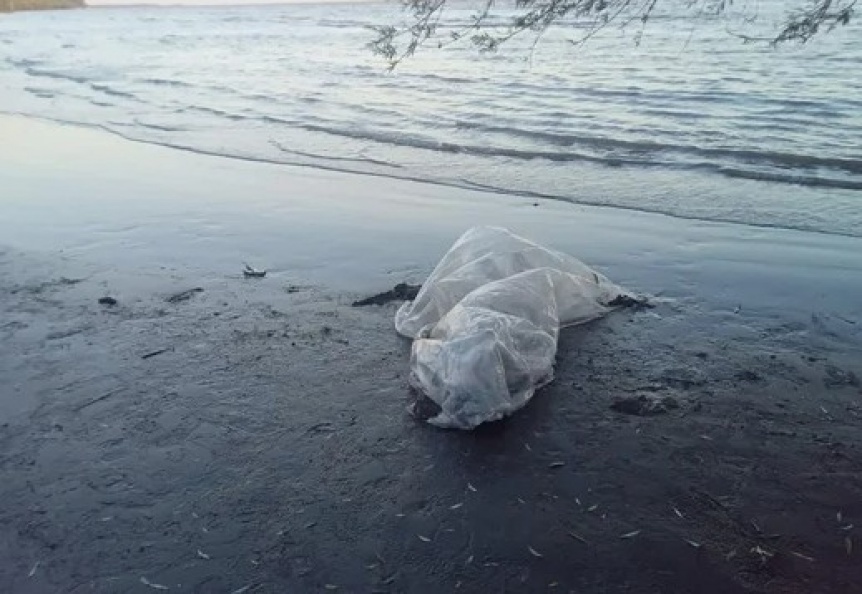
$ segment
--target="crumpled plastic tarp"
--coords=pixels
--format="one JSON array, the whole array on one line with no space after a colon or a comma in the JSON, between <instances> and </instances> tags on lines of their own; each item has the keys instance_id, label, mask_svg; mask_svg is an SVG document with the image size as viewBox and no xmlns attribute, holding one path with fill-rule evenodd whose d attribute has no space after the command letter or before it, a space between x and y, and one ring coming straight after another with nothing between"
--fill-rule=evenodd
<instances>
[{"instance_id":1,"label":"crumpled plastic tarp","mask_svg":"<svg viewBox=\"0 0 862 594\"><path fill-rule=\"evenodd\" d=\"M452 246L423 285L415 300L402 305L395 316L396 329L400 334L414 339L411 354L411 383L437 404L442 410L428 422L446 428L472 429L482 423L499 419L523 407L540 387L551 381L560 327L587 322L608 312L614 298L630 294L573 257L538 245L501 228L478 227L469 230Z\"/></svg>"}]
</instances>

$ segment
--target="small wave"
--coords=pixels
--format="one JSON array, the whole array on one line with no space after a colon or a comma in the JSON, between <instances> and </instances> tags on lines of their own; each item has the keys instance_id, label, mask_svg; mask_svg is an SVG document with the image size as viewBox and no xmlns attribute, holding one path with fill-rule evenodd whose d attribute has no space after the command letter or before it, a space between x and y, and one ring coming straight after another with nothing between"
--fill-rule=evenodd
<instances>
[{"instance_id":1,"label":"small wave","mask_svg":"<svg viewBox=\"0 0 862 594\"><path fill-rule=\"evenodd\" d=\"M35 88L31 87L25 87L24 90L29 93L37 97L45 99L50 99L55 97L54 93L48 90Z\"/></svg>"},{"instance_id":2,"label":"small wave","mask_svg":"<svg viewBox=\"0 0 862 594\"><path fill-rule=\"evenodd\" d=\"M854 174L862 174L862 160L822 157L766 151L762 152L738 149L716 149L588 137L565 137L573 147L592 144L593 148L600 147L627 150L598 154L586 152L528 150L496 146L456 144L407 134L333 128L325 125L305 124L297 127L310 131L397 146L484 157L524 160L544 160L552 162L590 162L608 166L664 167L674 169L706 171L734 177L744 177L779 183L849 189L862 189L862 181L821 176L803 176L790 168L805 169L827 168ZM703 157L700 161L658 159L657 155L663 153L680 153L686 156ZM717 158L752 165L755 170L729 166ZM784 168L788 171L764 172L755 168L765 164ZM537 133L546 138L547 133Z\"/></svg>"},{"instance_id":3,"label":"small wave","mask_svg":"<svg viewBox=\"0 0 862 594\"><path fill-rule=\"evenodd\" d=\"M761 181L765 181L803 186L851 190L862 190L862 180L823 178L825 177L796 175L791 173L787 174L754 171L729 167L719 167L715 169L720 173L729 177Z\"/></svg>"},{"instance_id":4,"label":"small wave","mask_svg":"<svg viewBox=\"0 0 862 594\"><path fill-rule=\"evenodd\" d=\"M471 129L542 141L561 147L571 147L580 146L609 151L622 151L639 154L648 153L674 153L686 156L738 161L754 164L763 164L786 168L800 168L804 169L825 168L843 171L854 174L862 174L862 160L836 157L824 157L776 151L762 151L742 149L703 147L647 141L626 140L585 135L572 135L541 131L526 130L465 121L456 121L456 127Z\"/></svg>"},{"instance_id":5,"label":"small wave","mask_svg":"<svg viewBox=\"0 0 862 594\"><path fill-rule=\"evenodd\" d=\"M295 125L297 121L293 120L289 120L269 115L263 115L255 118L249 118L252 119L256 119L264 123L284 125Z\"/></svg>"},{"instance_id":6,"label":"small wave","mask_svg":"<svg viewBox=\"0 0 862 594\"><path fill-rule=\"evenodd\" d=\"M46 69L28 65L23 68L24 72L30 76L37 78L46 78L56 80L71 82L82 85L86 85L93 90L104 94L131 100L141 102L140 98L133 94L128 92L119 90L107 84L92 81L87 76ZM20 62L29 63L33 61L23 60Z\"/></svg>"},{"instance_id":7,"label":"small wave","mask_svg":"<svg viewBox=\"0 0 862 594\"><path fill-rule=\"evenodd\" d=\"M160 86L164 86L180 88L192 88L195 86L193 85L179 80L155 78L146 78L136 81L145 84Z\"/></svg>"},{"instance_id":8,"label":"small wave","mask_svg":"<svg viewBox=\"0 0 862 594\"><path fill-rule=\"evenodd\" d=\"M192 112L203 113L208 115L212 115L234 121L242 121L255 119L254 117L233 113L211 107L191 105L175 110L175 113L181 113Z\"/></svg>"},{"instance_id":9,"label":"small wave","mask_svg":"<svg viewBox=\"0 0 862 594\"><path fill-rule=\"evenodd\" d=\"M485 82L489 79L478 77L472 78L453 76L442 75L433 73L423 73L419 74L413 74L409 77L422 80L435 81L454 84L480 84Z\"/></svg>"},{"instance_id":10,"label":"small wave","mask_svg":"<svg viewBox=\"0 0 862 594\"><path fill-rule=\"evenodd\" d=\"M146 123L142 122L139 120L135 120L133 125L162 132L182 132L187 130L187 128L170 126L158 124Z\"/></svg>"},{"instance_id":11,"label":"small wave","mask_svg":"<svg viewBox=\"0 0 862 594\"><path fill-rule=\"evenodd\" d=\"M89 87L94 90L108 95L128 99L139 102L142 102L136 95L123 91L118 90L108 85L99 83L89 83Z\"/></svg>"},{"instance_id":12,"label":"small wave","mask_svg":"<svg viewBox=\"0 0 862 594\"><path fill-rule=\"evenodd\" d=\"M403 167L399 164L367 157L358 157L354 158L348 157L338 157L327 155L316 154L288 148L278 141L272 140L270 143L284 153L318 160L338 162L348 162L363 163L387 167L394 169L399 169Z\"/></svg>"},{"instance_id":13,"label":"small wave","mask_svg":"<svg viewBox=\"0 0 862 594\"><path fill-rule=\"evenodd\" d=\"M23 59L5 58L6 63L16 68L24 69L36 66L45 63L41 60L27 59Z\"/></svg>"},{"instance_id":14,"label":"small wave","mask_svg":"<svg viewBox=\"0 0 862 594\"><path fill-rule=\"evenodd\" d=\"M339 28L349 28L354 27L362 28L368 25L367 21L348 20L324 19L317 20L317 24L324 27Z\"/></svg>"},{"instance_id":15,"label":"small wave","mask_svg":"<svg viewBox=\"0 0 862 594\"><path fill-rule=\"evenodd\" d=\"M242 16L238 15L229 15L231 16L226 16L221 19L221 22L228 23L237 23L252 22L256 22L257 18L246 18Z\"/></svg>"},{"instance_id":16,"label":"small wave","mask_svg":"<svg viewBox=\"0 0 862 594\"><path fill-rule=\"evenodd\" d=\"M744 93L727 90L686 90L678 88L660 90L650 85L629 86L622 88L571 86L570 81L553 84L542 84L520 81L512 81L494 86L520 93L529 93L537 97L551 96L572 99L580 96L603 99L621 99L627 103L654 104L659 107L668 105L693 103L698 106L705 104L718 104L754 106L764 106L764 112L772 108L774 113L792 110L815 116L825 116L832 115L837 107L850 110L862 107L862 101L847 97L837 100L831 100L829 104L819 100L785 97L779 97L758 93Z\"/></svg>"},{"instance_id":17,"label":"small wave","mask_svg":"<svg viewBox=\"0 0 862 594\"><path fill-rule=\"evenodd\" d=\"M598 156L584 153L532 150L495 146L484 146L461 144L401 133L392 133L361 130L350 130L315 124L304 124L297 127L305 130L361 140L365 140L389 145L485 157L498 157L522 160L542 159L553 162L584 161L616 166L621 165L657 165L666 166L670 164L634 158Z\"/></svg>"},{"instance_id":18,"label":"small wave","mask_svg":"<svg viewBox=\"0 0 862 594\"><path fill-rule=\"evenodd\" d=\"M47 78L72 82L79 84L85 84L88 82L88 78L79 75L75 75L56 71L38 68L34 66L27 66L23 68L24 72L30 76L41 78Z\"/></svg>"}]
</instances>

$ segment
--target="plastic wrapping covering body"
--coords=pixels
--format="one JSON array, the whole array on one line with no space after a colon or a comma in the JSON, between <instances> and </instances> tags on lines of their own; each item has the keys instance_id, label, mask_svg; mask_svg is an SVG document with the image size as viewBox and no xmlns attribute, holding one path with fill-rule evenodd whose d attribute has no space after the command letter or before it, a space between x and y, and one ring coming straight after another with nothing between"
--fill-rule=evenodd
<instances>
[{"instance_id":1,"label":"plastic wrapping covering body","mask_svg":"<svg viewBox=\"0 0 862 594\"><path fill-rule=\"evenodd\" d=\"M540 246L501 228L479 227L467 231L449 250L423 285L415 300L402 305L395 317L396 330L401 334L414 339L411 352L411 383L441 407L440 413L429 423L448 428L472 429L482 423L499 419L523 407L538 389L552 380L560 327L587 322L608 312L608 304L617 297L628 293L573 257Z\"/></svg>"}]
</instances>

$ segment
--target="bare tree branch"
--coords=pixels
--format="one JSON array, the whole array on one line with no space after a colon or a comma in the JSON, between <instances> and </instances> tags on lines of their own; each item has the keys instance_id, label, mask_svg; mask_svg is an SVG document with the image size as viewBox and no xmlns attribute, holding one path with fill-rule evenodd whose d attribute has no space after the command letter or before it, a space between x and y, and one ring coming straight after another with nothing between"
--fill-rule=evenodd
<instances>
[{"instance_id":1,"label":"bare tree branch","mask_svg":"<svg viewBox=\"0 0 862 594\"><path fill-rule=\"evenodd\" d=\"M407 17L400 25L384 25L373 27L377 37L368 45L372 52L381 57L393 68L431 41L442 47L456 43L470 44L481 52L493 52L517 36L533 35L531 52L549 27L563 23L576 26L584 33L570 42L580 46L611 24L624 27L639 22L639 28L634 41L639 43L647 24L659 8L673 15L695 10L694 19L702 19L728 16L735 0L514 0L513 9L502 14L497 0L486 0L473 14L469 23L452 30L445 37L438 33L439 25L451 0L401 0ZM772 36L751 36L734 32L726 25L727 32L745 42L759 42L777 45L790 42L805 43L817 35L848 24L854 16L857 0L787 0L796 3ZM501 27L497 16L510 15Z\"/></svg>"}]
</instances>

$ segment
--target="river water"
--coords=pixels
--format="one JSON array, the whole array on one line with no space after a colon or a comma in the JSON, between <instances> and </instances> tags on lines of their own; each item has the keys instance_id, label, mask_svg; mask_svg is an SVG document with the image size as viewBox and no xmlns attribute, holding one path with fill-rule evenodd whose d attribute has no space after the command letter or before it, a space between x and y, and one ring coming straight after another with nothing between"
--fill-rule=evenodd
<instances>
[{"instance_id":1,"label":"river water","mask_svg":"<svg viewBox=\"0 0 862 594\"><path fill-rule=\"evenodd\" d=\"M518 40L494 55L481 55L467 46L427 50L391 72L364 47L373 36L368 26L396 22L400 9L381 3L244 7L102 8L66 12L20 13L0 17L0 111L99 127L135 140L231 157L369 173L586 204L599 204L692 218L862 236L862 28L857 23L800 47L771 48L743 42L727 33L734 26L765 26L779 18L777 13L755 25L686 18L657 18L648 24L637 44L638 31L609 28L580 48L569 43L582 30L570 25L550 30L532 51L529 39ZM458 7L443 20L443 30L466 24L472 11Z\"/></svg>"}]
</instances>

